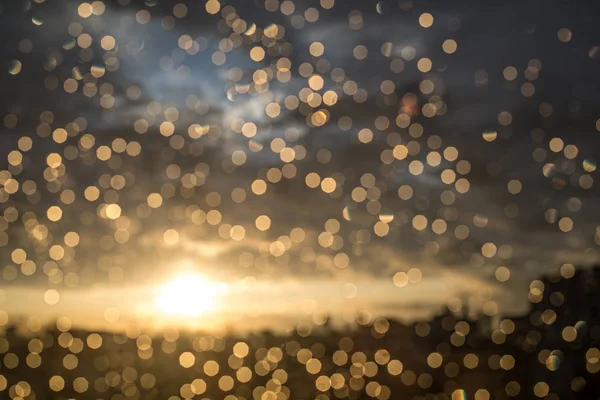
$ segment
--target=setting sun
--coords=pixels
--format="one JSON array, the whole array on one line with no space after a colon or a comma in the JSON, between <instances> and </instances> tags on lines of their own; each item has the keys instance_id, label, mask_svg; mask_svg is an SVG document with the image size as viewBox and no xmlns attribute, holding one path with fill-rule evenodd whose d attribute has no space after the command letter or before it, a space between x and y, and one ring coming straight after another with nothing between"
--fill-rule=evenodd
<instances>
[{"instance_id":1,"label":"setting sun","mask_svg":"<svg viewBox=\"0 0 600 400\"><path fill-rule=\"evenodd\" d=\"M168 315L190 317L197 317L213 311L219 308L220 296L228 290L227 285L222 283L213 282L197 274L185 274L177 277L159 288L157 295L155 299L155 304L158 309Z\"/></svg>"}]
</instances>

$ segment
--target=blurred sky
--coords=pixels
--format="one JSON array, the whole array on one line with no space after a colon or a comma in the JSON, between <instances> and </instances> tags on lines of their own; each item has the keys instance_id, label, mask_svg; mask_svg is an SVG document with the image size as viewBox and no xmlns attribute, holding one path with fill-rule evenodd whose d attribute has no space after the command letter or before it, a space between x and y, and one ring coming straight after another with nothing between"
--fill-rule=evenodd
<instances>
[{"instance_id":1,"label":"blurred sky","mask_svg":"<svg viewBox=\"0 0 600 400\"><path fill-rule=\"evenodd\" d=\"M1 64L0 211L1 306L11 315L36 316L46 320L65 315L80 324L105 325L168 318L151 306L160 286L183 274L198 274L229 286L214 310L200 318L203 326L253 319L269 327L275 314L282 322L311 317L318 310L350 320L357 310L407 319L426 318L448 302L470 301L473 308L506 314L525 311L529 281L569 263L586 266L597 260L600 240L596 161L598 146L600 39L597 33L598 7L592 2L530 1L283 1L215 1L203 2L152 1L44 2L16 1L0 5ZM107 308L119 310L119 321L105 316Z\"/></svg>"}]
</instances>

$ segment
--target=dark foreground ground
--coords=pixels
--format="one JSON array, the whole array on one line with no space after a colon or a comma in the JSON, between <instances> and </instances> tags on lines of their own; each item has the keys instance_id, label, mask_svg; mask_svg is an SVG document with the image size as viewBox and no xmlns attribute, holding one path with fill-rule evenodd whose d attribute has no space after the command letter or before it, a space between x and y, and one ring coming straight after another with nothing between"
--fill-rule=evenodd
<instances>
[{"instance_id":1,"label":"dark foreground ground","mask_svg":"<svg viewBox=\"0 0 600 400\"><path fill-rule=\"evenodd\" d=\"M172 329L161 335L148 335L130 328L126 334L100 333L71 329L69 322L61 318L51 330L33 332L13 326L5 329L0 338L0 398L25 399L246 399L267 400L290 399L477 399L537 398L556 399L597 399L600 394L600 345L600 291L600 269L577 272L571 277L558 276L533 281L529 295L532 305L529 315L516 318L497 319L486 317L468 319L461 313L444 312L432 320L408 326L381 318L342 333L326 325L300 330L289 336L281 336L268 332L257 333L242 337L184 332Z\"/></svg>"}]
</instances>

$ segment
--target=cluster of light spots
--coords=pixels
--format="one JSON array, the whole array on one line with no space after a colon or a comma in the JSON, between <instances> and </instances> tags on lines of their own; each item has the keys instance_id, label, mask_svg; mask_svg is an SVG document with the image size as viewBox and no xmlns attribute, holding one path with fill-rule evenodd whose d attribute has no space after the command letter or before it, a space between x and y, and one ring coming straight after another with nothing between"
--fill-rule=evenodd
<instances>
[{"instance_id":1,"label":"cluster of light spots","mask_svg":"<svg viewBox=\"0 0 600 400\"><path fill-rule=\"evenodd\" d=\"M113 5L99 1L70 4L59 41L33 34L17 39L4 76L30 97L27 87L39 85L43 105L30 108L17 97L2 117L2 127L9 132L0 175L0 216L1 280L8 282L39 282L43 288L36 301L56 314L69 307L70 292L109 284L141 282L179 256L190 255L199 262L193 268L222 269L225 276L242 276L240 287L251 292L275 281L253 317L265 319L270 307L288 307L286 295L277 295L277 279L310 276L344 282L332 296L345 321L358 325L358 331L317 333L329 328L329 315L308 292L296 311L305 318L289 336L259 335L244 340L225 333L198 335L171 328L148 334L128 319L131 310L113 304L102 306L101 322L120 334L91 333L84 337L66 316L58 316L55 335L44 334L38 317L23 321L29 335L0 338L2 368L12 370L23 364L44 374L42 389L34 379L15 380L11 372L0 374L0 391L16 399L50 391L69 398L120 391L115 397L262 399L313 398L439 398L487 400L507 395L556 399L560 389L546 373L568 369L566 353L576 346L582 350L577 374L564 387L579 394L600 369L599 352L588 340L599 336L584 312L564 322L560 315L575 314L569 282L593 282L565 263L552 278L532 281L525 293L535 309L524 318L497 320L503 311L495 287L510 290L521 274L577 252L593 258L600 243L600 226L587 218L597 164L589 147L555 123L563 112L600 132L600 122L583 118L583 98L564 106L545 95L553 80L543 80L541 60L534 58L523 64L507 59L500 66L462 65L459 57L477 59L461 31L461 18L415 8L412 2L341 5L333 0L322 0L309 7L300 2L271 0L235 5L209 0L198 6L184 1L160 8L152 0L138 5L122 0ZM362 289L361 276L398 288L389 292L391 309L418 291L432 290L432 298L439 303L435 269L428 264L452 264L447 270L471 271L480 285L467 285L465 299L454 293L440 316L408 326L383 318L366 305L351 316L346 308L378 290ZM192 272L161 286L154 307L189 323L214 312L226 290ZM498 87L503 91L487 109L494 117L461 133L454 127L464 94L452 82L457 59L478 102ZM536 27L555 48L570 49L583 38L559 25L549 31ZM36 11L42 0L26 6L28 29L41 31L55 22ZM388 23L402 17L418 32L419 40L394 35ZM528 387L520 378L521 369L542 368ZM598 60L598 46L584 48L587 62ZM13 322L7 311L0 311L0 327ZM529 135L520 127L524 119L536 126ZM472 373L499 378L479 383ZM41 82L29 81L39 68L44 72ZM238 308L223 311L238 322ZM480 320L472 321L469 311L479 312Z\"/></svg>"}]
</instances>

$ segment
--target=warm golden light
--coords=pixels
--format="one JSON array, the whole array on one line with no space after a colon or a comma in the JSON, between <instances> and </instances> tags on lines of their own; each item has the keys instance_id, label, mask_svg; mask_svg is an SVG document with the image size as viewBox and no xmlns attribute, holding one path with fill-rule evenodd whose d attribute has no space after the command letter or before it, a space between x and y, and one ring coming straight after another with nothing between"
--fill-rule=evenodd
<instances>
[{"instance_id":1,"label":"warm golden light","mask_svg":"<svg viewBox=\"0 0 600 400\"><path fill-rule=\"evenodd\" d=\"M183 274L159 288L155 301L155 306L161 311L168 315L188 317L198 317L207 313L215 311L219 306L221 295L227 292L228 288L226 284L213 282L197 274Z\"/></svg>"}]
</instances>

